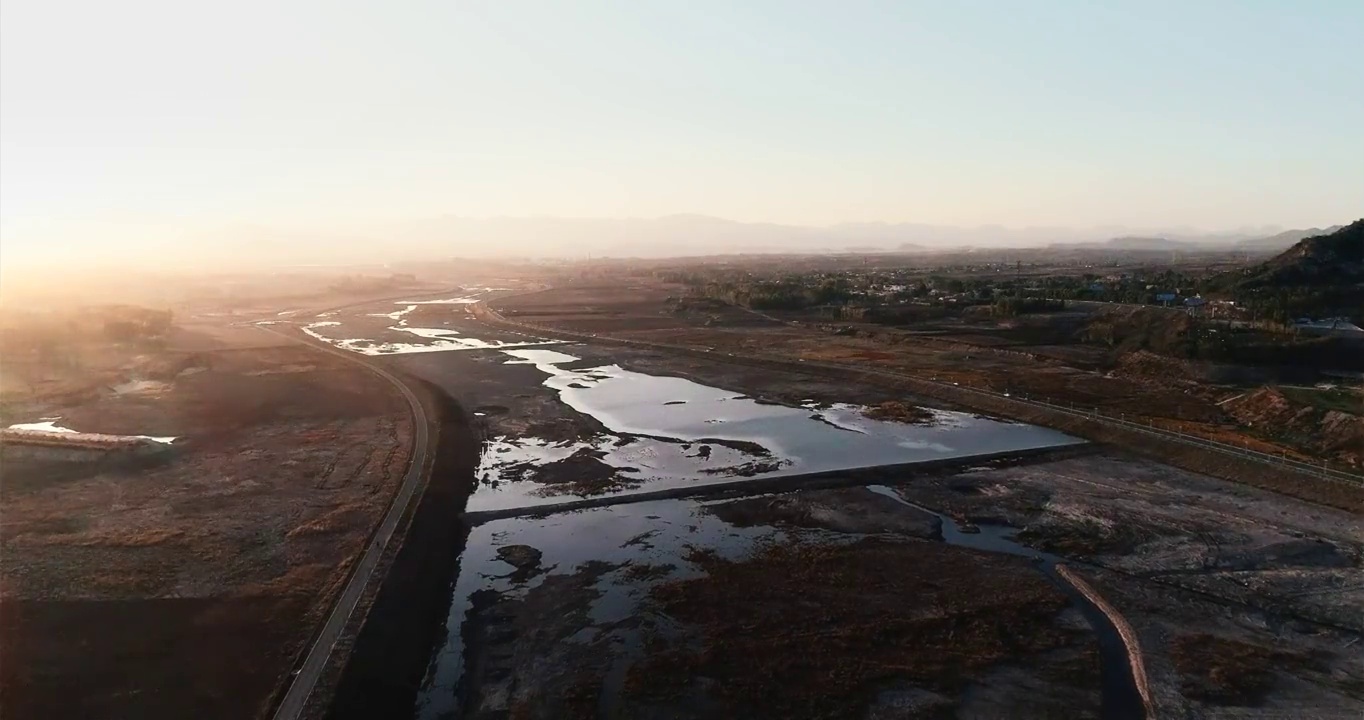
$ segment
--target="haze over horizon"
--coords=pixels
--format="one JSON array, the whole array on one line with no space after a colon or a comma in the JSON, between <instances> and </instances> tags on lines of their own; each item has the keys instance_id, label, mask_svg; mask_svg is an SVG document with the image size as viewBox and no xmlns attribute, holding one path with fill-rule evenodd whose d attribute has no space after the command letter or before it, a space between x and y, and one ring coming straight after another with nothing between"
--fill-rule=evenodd
<instances>
[{"instance_id":1,"label":"haze over horizon","mask_svg":"<svg viewBox=\"0 0 1364 720\"><path fill-rule=\"evenodd\" d=\"M395 7L359 3L259 2L207 7L151 0L118 4L5 0L0 35L0 249L5 265L196 260L211 264L250 254L285 262L307 257L382 259L385 254L695 254L735 248L734 219L754 244L793 249L910 243L1012 244L1101 240L1123 234L1246 237L1351 222L1364 204L1364 45L1364 3L1324 0L1306 5L1231 2L1107 4L1052 0L1030 4L1026 14L988 3L607 3L413 3Z\"/></svg>"}]
</instances>

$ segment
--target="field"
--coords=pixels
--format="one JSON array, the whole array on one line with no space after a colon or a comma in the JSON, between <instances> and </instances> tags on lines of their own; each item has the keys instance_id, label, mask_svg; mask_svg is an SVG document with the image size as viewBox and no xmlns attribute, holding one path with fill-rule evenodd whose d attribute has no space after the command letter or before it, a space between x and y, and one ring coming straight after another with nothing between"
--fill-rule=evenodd
<instances>
[{"instance_id":1,"label":"field","mask_svg":"<svg viewBox=\"0 0 1364 720\"><path fill-rule=\"evenodd\" d=\"M268 708L406 468L413 429L406 405L390 385L361 367L260 330L205 320L180 324L154 346L117 343L91 336L68 345L71 361L54 369L23 360L7 364L4 423L59 417L61 425L89 432L176 437L162 453L136 460L114 456L88 461L7 455L0 499L4 514L0 614L5 640L0 668L0 713L7 717L260 717Z\"/></svg>"}]
</instances>

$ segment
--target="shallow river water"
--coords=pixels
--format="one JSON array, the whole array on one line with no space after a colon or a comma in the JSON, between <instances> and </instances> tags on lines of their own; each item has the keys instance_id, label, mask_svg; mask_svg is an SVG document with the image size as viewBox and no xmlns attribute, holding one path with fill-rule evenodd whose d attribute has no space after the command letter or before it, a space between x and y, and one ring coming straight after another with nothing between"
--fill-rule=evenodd
<instances>
[{"instance_id":1,"label":"shallow river water","mask_svg":"<svg viewBox=\"0 0 1364 720\"><path fill-rule=\"evenodd\" d=\"M480 465L480 485L468 502L469 511L501 510L560 502L576 497L547 493L545 487L533 481L535 466L563 460L585 450L594 452L621 477L648 491L691 485L730 482L742 477L802 474L954 458L1074 444L1082 441L1049 429L943 410L928 410L926 421L910 423L869 419L862 407L847 404L790 406L759 401L739 393L705 385L684 378L653 375L627 370L615 364L572 369L580 358L552 349L507 349L508 362L530 364L546 374L544 385L555 390L563 403L601 423L609 433L589 441L555 442L533 437L490 437Z\"/></svg>"}]
</instances>

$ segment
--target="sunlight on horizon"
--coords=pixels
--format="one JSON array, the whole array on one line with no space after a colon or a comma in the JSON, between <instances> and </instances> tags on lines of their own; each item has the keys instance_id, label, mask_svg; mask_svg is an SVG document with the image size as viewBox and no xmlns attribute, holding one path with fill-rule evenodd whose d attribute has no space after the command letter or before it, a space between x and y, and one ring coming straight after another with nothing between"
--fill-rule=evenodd
<instances>
[{"instance_id":1,"label":"sunlight on horizon","mask_svg":"<svg viewBox=\"0 0 1364 720\"><path fill-rule=\"evenodd\" d=\"M10 267L125 262L211 267L249 255L284 263L321 256L344 262L430 254L679 253L738 245L779 246L786 231L793 247L915 243L941 245L1067 242L1133 234L1269 233L1350 222L1364 207L1364 47L1358 43L1364 4L1321 2L1308 11L1230 3L1122 8L1065 0L1033 4L1025 17L996 9L917 2L849 9L811 2L689 6L538 3L534 12L495 3L242 3L214 8L153 0L118 4L9 0L0 32L0 251ZM742 231L667 217L680 213L823 230L825 241L802 229ZM927 226L876 231L841 223L910 223ZM690 243L707 232L729 233L724 241ZM625 220L663 217L656 225Z\"/></svg>"}]
</instances>

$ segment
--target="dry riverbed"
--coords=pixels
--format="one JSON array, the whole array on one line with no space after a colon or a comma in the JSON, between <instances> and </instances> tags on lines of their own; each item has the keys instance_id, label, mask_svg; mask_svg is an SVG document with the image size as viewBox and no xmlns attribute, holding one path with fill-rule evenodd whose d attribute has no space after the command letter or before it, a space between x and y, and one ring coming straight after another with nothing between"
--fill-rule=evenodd
<instances>
[{"instance_id":1,"label":"dry riverbed","mask_svg":"<svg viewBox=\"0 0 1364 720\"><path fill-rule=\"evenodd\" d=\"M1102 450L1069 457L1004 463L964 462L957 468L877 478L887 487L853 487L717 500L662 500L494 520L472 527L452 587L450 609L415 710L418 717L871 717L1112 717L1103 624L1047 570L1062 559L1127 614L1140 637L1159 710L1266 719L1292 706L1311 718L1364 709L1361 687L1360 562L1364 528L1357 516ZM713 483L709 465L728 483L798 467L828 431L864 442L888 426L908 459L948 455L995 430L1012 434L1026 427L937 409L910 395L844 379L579 343L540 344L533 335L489 328L455 307L445 314L423 309L429 342L457 336L487 344L479 349L395 353L395 366L447 389L471 413L486 441L469 510L522 507L567 498L621 498L636 491ZM985 538L1019 541L1008 554L946 544L977 525ZM734 431L775 407L790 425L766 434ZM343 316L336 338L383 339ZM1243 684L1226 680L1241 669L1267 666ZM901 501L935 510L957 522L945 524ZM741 461L790 464L738 472ZM724 392L702 395L689 382ZM1216 611L1191 613L1195 600ZM1225 667L1205 660L1227 654ZM715 408L742 408L733 418Z\"/></svg>"}]
</instances>

